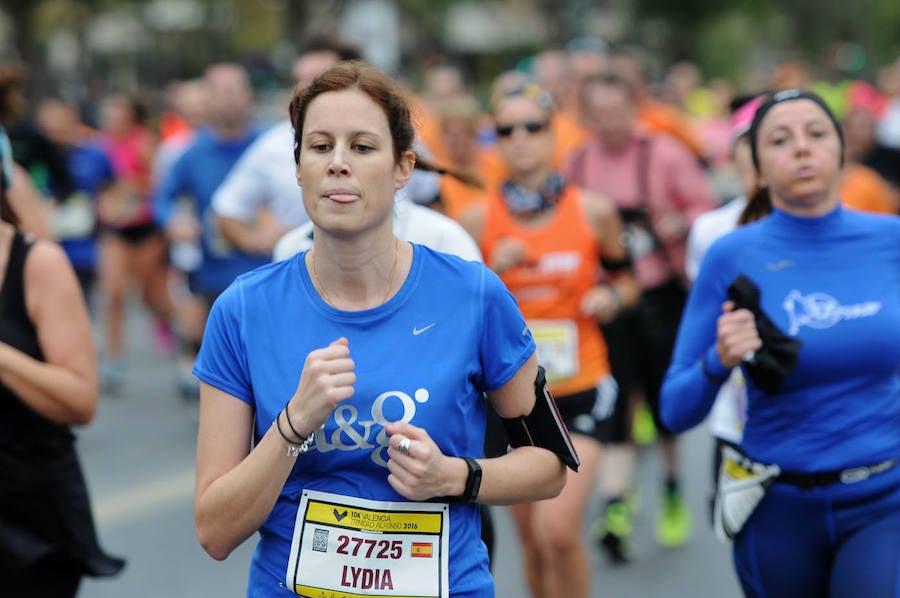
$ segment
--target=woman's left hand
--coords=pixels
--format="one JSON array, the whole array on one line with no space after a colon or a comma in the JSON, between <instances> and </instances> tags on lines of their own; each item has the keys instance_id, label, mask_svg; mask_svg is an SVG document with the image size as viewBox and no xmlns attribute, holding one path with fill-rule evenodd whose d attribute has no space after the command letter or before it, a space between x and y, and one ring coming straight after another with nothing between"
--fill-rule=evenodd
<instances>
[{"instance_id":1,"label":"woman's left hand","mask_svg":"<svg viewBox=\"0 0 900 598\"><path fill-rule=\"evenodd\" d=\"M736 367L748 356L761 349L762 344L756 324L754 315L748 308L736 309L733 301L726 301L722 306L723 313L717 320L717 336L716 349L719 359L723 366L729 369Z\"/></svg>"},{"instance_id":2,"label":"woman's left hand","mask_svg":"<svg viewBox=\"0 0 900 598\"><path fill-rule=\"evenodd\" d=\"M388 482L398 493L410 500L422 501L438 496L457 495L463 492L468 469L463 460L445 456L431 438L425 429L402 422L394 422L384 427L390 437L388 452L389 459L387 465L390 472ZM405 445L408 440L407 452L401 451L401 443Z\"/></svg>"}]
</instances>

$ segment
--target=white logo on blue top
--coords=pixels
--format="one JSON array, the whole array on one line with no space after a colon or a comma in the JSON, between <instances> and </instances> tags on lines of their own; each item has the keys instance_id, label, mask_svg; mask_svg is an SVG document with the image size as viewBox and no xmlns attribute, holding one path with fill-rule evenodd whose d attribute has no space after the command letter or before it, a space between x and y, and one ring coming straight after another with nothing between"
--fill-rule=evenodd
<instances>
[{"instance_id":1,"label":"white logo on blue top","mask_svg":"<svg viewBox=\"0 0 900 598\"><path fill-rule=\"evenodd\" d=\"M436 323L432 323L428 325L421 328L413 327L412 333L415 337L422 333L430 329L436 325Z\"/></svg>"},{"instance_id":2,"label":"white logo on blue top","mask_svg":"<svg viewBox=\"0 0 900 598\"><path fill-rule=\"evenodd\" d=\"M801 326L807 326L817 329L824 329L832 327L842 320L847 320L870 317L879 312L883 303L879 301L872 301L846 306L841 305L835 298L825 293L811 293L805 296L800 291L793 289L786 297L782 307L788 312L790 326L789 335L797 335Z\"/></svg>"},{"instance_id":3,"label":"white logo on blue top","mask_svg":"<svg viewBox=\"0 0 900 598\"><path fill-rule=\"evenodd\" d=\"M323 427L316 431L314 447L319 452L329 452L333 450L348 451L362 449L373 449L370 456L374 463L387 468L387 462L382 451L389 445L389 437L383 427L394 421L411 422L417 412L416 403L423 404L429 400L430 394L426 388L418 388L412 396L399 390L386 391L380 394L371 405L370 419L362 420L358 410L353 404L339 404L332 415L337 427L329 436ZM385 412L387 402L391 412L396 415L400 410L399 417L388 417ZM372 438L374 429L378 429L377 433Z\"/></svg>"}]
</instances>

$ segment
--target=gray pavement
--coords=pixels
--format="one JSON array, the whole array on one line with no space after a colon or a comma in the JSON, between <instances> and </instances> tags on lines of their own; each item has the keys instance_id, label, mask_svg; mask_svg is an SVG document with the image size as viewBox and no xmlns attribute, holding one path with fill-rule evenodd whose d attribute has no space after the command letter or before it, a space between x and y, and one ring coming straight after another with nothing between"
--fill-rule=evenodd
<instances>
[{"instance_id":1,"label":"gray pavement","mask_svg":"<svg viewBox=\"0 0 900 598\"><path fill-rule=\"evenodd\" d=\"M125 391L119 397L103 396L95 421L79 432L79 448L93 501L101 543L110 552L128 559L126 570L115 579L85 580L79 598L118 598L125 596L145 598L244 597L247 571L254 544L252 539L240 547L224 562L216 562L205 554L195 538L192 511L197 408L182 401L175 392L174 362L154 350L150 325L136 304L131 306L128 321L129 343L129 366ZM642 509L636 521L634 561L626 566L612 567L592 544L594 579L591 597L669 597L726 598L740 596L731 564L729 548L717 542L706 524L709 437L702 427L685 436L685 492L694 512L695 534L688 545L678 550L661 549L653 539L653 523L658 488L657 461L654 451L644 451L641 457L640 481ZM498 534L495 568L497 597L527 597L515 529L505 508L493 508ZM599 502L592 507L591 516L599 509Z\"/></svg>"}]
</instances>

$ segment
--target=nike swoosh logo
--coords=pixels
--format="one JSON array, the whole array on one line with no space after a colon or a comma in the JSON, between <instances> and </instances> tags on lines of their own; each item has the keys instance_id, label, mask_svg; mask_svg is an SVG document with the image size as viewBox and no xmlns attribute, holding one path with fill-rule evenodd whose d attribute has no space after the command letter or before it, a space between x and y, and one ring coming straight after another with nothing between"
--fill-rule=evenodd
<instances>
[{"instance_id":1,"label":"nike swoosh logo","mask_svg":"<svg viewBox=\"0 0 900 598\"><path fill-rule=\"evenodd\" d=\"M426 326L420 329L421 328L414 327L412 331L413 336L417 336L426 331L430 329L436 325L436 323L432 323L432 324Z\"/></svg>"},{"instance_id":2,"label":"nike swoosh logo","mask_svg":"<svg viewBox=\"0 0 900 598\"><path fill-rule=\"evenodd\" d=\"M778 262L766 264L767 269L771 271L778 271L793 266L794 262L791 260L782 260Z\"/></svg>"}]
</instances>

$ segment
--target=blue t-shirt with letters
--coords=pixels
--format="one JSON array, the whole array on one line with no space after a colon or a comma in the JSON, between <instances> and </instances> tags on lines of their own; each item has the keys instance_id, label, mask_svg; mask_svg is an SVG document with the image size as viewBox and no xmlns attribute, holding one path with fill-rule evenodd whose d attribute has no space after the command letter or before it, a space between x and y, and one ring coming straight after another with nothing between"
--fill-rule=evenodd
<instances>
[{"instance_id":1,"label":"blue t-shirt with letters","mask_svg":"<svg viewBox=\"0 0 900 598\"><path fill-rule=\"evenodd\" d=\"M351 312L334 309L317 294L305 266L305 252L238 277L213 305L194 372L201 380L251 405L255 410L256 438L265 433L297 388L307 354L346 336L357 377L353 396L340 404L317 435L312 450L299 458L268 520L260 530L260 540L251 567L248 596L282 595L295 518L302 490L314 490L379 501L407 501L388 484L386 423L401 420L425 429L447 456L482 457L485 428L485 394L506 384L535 351L535 344L515 301L497 276L482 265L413 244L414 256L408 277L395 296L382 305L371 309ZM494 596L486 550L480 538L480 513L476 504L450 505L449 580L451 595Z\"/></svg>"}]
</instances>

